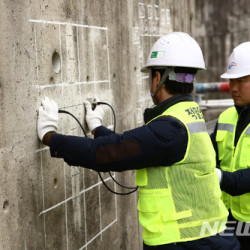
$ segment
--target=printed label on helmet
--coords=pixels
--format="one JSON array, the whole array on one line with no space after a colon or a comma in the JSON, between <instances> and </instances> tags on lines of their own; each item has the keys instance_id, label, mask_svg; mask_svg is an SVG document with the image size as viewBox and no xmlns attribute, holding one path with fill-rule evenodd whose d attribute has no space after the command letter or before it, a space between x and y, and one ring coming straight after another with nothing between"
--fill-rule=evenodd
<instances>
[{"instance_id":1,"label":"printed label on helmet","mask_svg":"<svg viewBox=\"0 0 250 250\"><path fill-rule=\"evenodd\" d=\"M236 62L232 62L228 65L228 69L230 69L237 66L237 63Z\"/></svg>"},{"instance_id":2,"label":"printed label on helmet","mask_svg":"<svg viewBox=\"0 0 250 250\"><path fill-rule=\"evenodd\" d=\"M165 54L165 52L163 51L153 51L151 54L151 58L163 58Z\"/></svg>"}]
</instances>

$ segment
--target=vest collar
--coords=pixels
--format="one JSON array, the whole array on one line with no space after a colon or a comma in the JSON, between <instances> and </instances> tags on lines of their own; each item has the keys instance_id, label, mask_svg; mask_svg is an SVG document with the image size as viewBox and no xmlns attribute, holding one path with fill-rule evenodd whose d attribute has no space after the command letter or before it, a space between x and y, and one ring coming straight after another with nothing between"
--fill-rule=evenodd
<instances>
[{"instance_id":1,"label":"vest collar","mask_svg":"<svg viewBox=\"0 0 250 250\"><path fill-rule=\"evenodd\" d=\"M235 106L235 107L237 111L238 115L239 114L243 111L248 110L250 110L250 105L248 105L244 107L240 107L236 105Z\"/></svg>"},{"instance_id":2,"label":"vest collar","mask_svg":"<svg viewBox=\"0 0 250 250\"><path fill-rule=\"evenodd\" d=\"M155 117L161 114L170 107L180 102L187 101L192 101L192 99L191 95L178 94L169 98L162 102L157 105L150 108L145 109L144 114L144 122L146 123L153 119Z\"/></svg>"},{"instance_id":3,"label":"vest collar","mask_svg":"<svg viewBox=\"0 0 250 250\"><path fill-rule=\"evenodd\" d=\"M235 107L238 113L238 119L236 128L235 137L234 145L236 146L238 142L240 136L244 130L249 124L250 122L250 105L249 105L245 107L240 107L235 105Z\"/></svg>"}]
</instances>

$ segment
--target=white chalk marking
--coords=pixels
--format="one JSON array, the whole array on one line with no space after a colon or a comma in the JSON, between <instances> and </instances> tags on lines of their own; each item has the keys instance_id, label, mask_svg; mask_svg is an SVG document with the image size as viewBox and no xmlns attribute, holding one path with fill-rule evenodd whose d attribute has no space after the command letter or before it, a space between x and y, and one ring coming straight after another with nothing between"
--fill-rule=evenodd
<instances>
[{"instance_id":1,"label":"white chalk marking","mask_svg":"<svg viewBox=\"0 0 250 250\"><path fill-rule=\"evenodd\" d=\"M142 109L141 107L137 107L136 110L136 123L138 124L143 122L143 118Z\"/></svg>"},{"instance_id":2,"label":"white chalk marking","mask_svg":"<svg viewBox=\"0 0 250 250\"><path fill-rule=\"evenodd\" d=\"M155 15L155 20L159 20L159 5L154 5L154 9L155 13L154 11Z\"/></svg>"},{"instance_id":3,"label":"white chalk marking","mask_svg":"<svg viewBox=\"0 0 250 250\"><path fill-rule=\"evenodd\" d=\"M92 242L99 236L101 235L99 234L101 234L115 223L117 222L117 219L112 222L102 230L89 241L83 246L78 250L80 250L84 249L86 247Z\"/></svg>"},{"instance_id":4,"label":"white chalk marking","mask_svg":"<svg viewBox=\"0 0 250 250\"><path fill-rule=\"evenodd\" d=\"M108 80L100 80L98 81L93 81L77 82L69 83L65 82L56 84L38 85L34 84L33 87L43 89L47 88L60 87L71 87L77 85L92 84L109 83L111 82Z\"/></svg>"},{"instance_id":5,"label":"white chalk marking","mask_svg":"<svg viewBox=\"0 0 250 250\"><path fill-rule=\"evenodd\" d=\"M86 207L86 196L85 191L83 195L84 197L84 222L85 236L85 242L87 242L87 230L86 215L87 217L86 212L87 208ZM85 177L84 179L85 173L85 169L83 169L83 187L85 190Z\"/></svg>"},{"instance_id":6,"label":"white chalk marking","mask_svg":"<svg viewBox=\"0 0 250 250\"><path fill-rule=\"evenodd\" d=\"M138 15L139 19L141 19L145 18L145 8L144 3L139 2L138 5Z\"/></svg>"},{"instance_id":7,"label":"white chalk marking","mask_svg":"<svg viewBox=\"0 0 250 250\"><path fill-rule=\"evenodd\" d=\"M99 213L100 221L100 233L102 229L102 215L101 217L102 213L102 209L101 200L100 185L98 187L99 204L99 209L100 215ZM101 242L102 240L102 233L100 234L101 238ZM99 176L98 177L99 179Z\"/></svg>"},{"instance_id":8,"label":"white chalk marking","mask_svg":"<svg viewBox=\"0 0 250 250\"><path fill-rule=\"evenodd\" d=\"M111 88L111 84L110 81L111 83L110 78L110 67L109 52L109 44L108 33L106 30L106 35L107 49L107 54L108 66L108 70L109 84L109 90Z\"/></svg>"},{"instance_id":9,"label":"white chalk marking","mask_svg":"<svg viewBox=\"0 0 250 250\"><path fill-rule=\"evenodd\" d=\"M42 152L40 152L40 157L41 171L42 181L41 179L42 183L42 197L43 209L45 209L45 201L44 186L44 180L43 165L42 156ZM44 232L45 244L46 246L46 228L45 215L43 219L44 223Z\"/></svg>"},{"instance_id":10,"label":"white chalk marking","mask_svg":"<svg viewBox=\"0 0 250 250\"><path fill-rule=\"evenodd\" d=\"M61 83L62 81L63 77L62 79L63 65L63 57L62 48L61 33L61 27L59 24L59 39L60 53L60 63L61 67L60 71L60 75Z\"/></svg>"},{"instance_id":11,"label":"white chalk marking","mask_svg":"<svg viewBox=\"0 0 250 250\"><path fill-rule=\"evenodd\" d=\"M118 217L117 206L118 208L117 203L117 195L115 195L115 207L116 217L116 221ZM114 189L115 193L117 190L116 189L116 185L114 185ZM115 171L113 176L114 180L116 176Z\"/></svg>"},{"instance_id":12,"label":"white chalk marking","mask_svg":"<svg viewBox=\"0 0 250 250\"><path fill-rule=\"evenodd\" d=\"M158 34L142 34L139 36L146 37L161 37L164 35Z\"/></svg>"},{"instance_id":13,"label":"white chalk marking","mask_svg":"<svg viewBox=\"0 0 250 250\"><path fill-rule=\"evenodd\" d=\"M34 23L52 24L57 25L71 25L77 27L87 28L94 29L106 30L109 28L105 27L96 26L86 25L73 23L65 22L52 21L46 20L36 20L30 19L27 21Z\"/></svg>"},{"instance_id":14,"label":"white chalk marking","mask_svg":"<svg viewBox=\"0 0 250 250\"><path fill-rule=\"evenodd\" d=\"M139 31L140 33L139 27L133 27L133 44L135 45L140 44L140 38Z\"/></svg>"},{"instance_id":15,"label":"white chalk marking","mask_svg":"<svg viewBox=\"0 0 250 250\"><path fill-rule=\"evenodd\" d=\"M170 9L166 9L166 23L167 25L171 25L171 16Z\"/></svg>"},{"instance_id":16,"label":"white chalk marking","mask_svg":"<svg viewBox=\"0 0 250 250\"><path fill-rule=\"evenodd\" d=\"M36 30L34 27L34 32L35 46L35 50L36 64L36 74L37 80L36 78L37 82L39 78L39 74L38 65L39 67L38 60L38 54L37 39Z\"/></svg>"},{"instance_id":17,"label":"white chalk marking","mask_svg":"<svg viewBox=\"0 0 250 250\"><path fill-rule=\"evenodd\" d=\"M78 80L80 83L80 55L79 40L79 36L78 32L79 34L79 29L78 28L80 27L76 27L77 37L77 53L78 67Z\"/></svg>"},{"instance_id":18,"label":"white chalk marking","mask_svg":"<svg viewBox=\"0 0 250 250\"><path fill-rule=\"evenodd\" d=\"M68 225L67 210L67 202L65 205L65 224L66 230L65 228L66 232L66 244L67 250L69 249L68 244L69 244L68 241L69 243L68 236ZM66 178L67 180L66 175L66 167L68 167L66 163L65 165L65 161L63 164L64 178L64 196L66 200L67 196L67 192L65 191L67 191ZM64 124L62 121L62 130L64 130Z\"/></svg>"},{"instance_id":19,"label":"white chalk marking","mask_svg":"<svg viewBox=\"0 0 250 250\"><path fill-rule=\"evenodd\" d=\"M152 5L147 5L148 14L148 18L150 21L153 17L153 9Z\"/></svg>"},{"instance_id":20,"label":"white chalk marking","mask_svg":"<svg viewBox=\"0 0 250 250\"><path fill-rule=\"evenodd\" d=\"M96 78L96 72L95 74L96 69L95 60L95 54L94 39L92 35L91 39L92 37L92 51L93 61L94 75L94 82ZM94 91L96 94L96 84L94 84Z\"/></svg>"},{"instance_id":21,"label":"white chalk marking","mask_svg":"<svg viewBox=\"0 0 250 250\"><path fill-rule=\"evenodd\" d=\"M94 185L93 185L90 187L81 191L80 193L79 191L79 194L73 197L74 196L72 196L61 202L47 209L42 211L39 215L39 216L48 212L55 208L56 208L64 204L69 201L74 199L78 197L82 194L83 194L88 191L100 185L101 184L103 183L101 181L99 182ZM106 182L110 180L111 178L110 176L108 179L107 177L104 181Z\"/></svg>"},{"instance_id":22,"label":"white chalk marking","mask_svg":"<svg viewBox=\"0 0 250 250\"><path fill-rule=\"evenodd\" d=\"M45 146L47 147L41 148L35 151L35 153L37 153L45 151L49 149L49 147Z\"/></svg>"},{"instance_id":23,"label":"white chalk marking","mask_svg":"<svg viewBox=\"0 0 250 250\"><path fill-rule=\"evenodd\" d=\"M69 249L68 244L69 240L68 239L68 225L67 210L67 203L65 203L65 224L66 230L65 228L66 232L66 244L67 250ZM64 165L64 186L65 198L65 200L67 196L66 193L67 188L66 183L66 173L65 168L69 166L66 166L65 162L63 165Z\"/></svg>"}]
</instances>

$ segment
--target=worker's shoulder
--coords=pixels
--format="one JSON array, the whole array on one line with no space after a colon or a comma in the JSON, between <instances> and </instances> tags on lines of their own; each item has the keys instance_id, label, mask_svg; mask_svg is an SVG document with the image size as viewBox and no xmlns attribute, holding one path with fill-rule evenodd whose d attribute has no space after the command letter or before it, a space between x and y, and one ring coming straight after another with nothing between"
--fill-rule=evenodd
<instances>
[{"instance_id":1,"label":"worker's shoulder","mask_svg":"<svg viewBox=\"0 0 250 250\"><path fill-rule=\"evenodd\" d=\"M184 130L182 129L186 130L186 128L184 124L178 119L175 117L168 115L164 115L157 118L150 123L152 125L150 126L164 127L162 128L171 127L173 129Z\"/></svg>"}]
</instances>

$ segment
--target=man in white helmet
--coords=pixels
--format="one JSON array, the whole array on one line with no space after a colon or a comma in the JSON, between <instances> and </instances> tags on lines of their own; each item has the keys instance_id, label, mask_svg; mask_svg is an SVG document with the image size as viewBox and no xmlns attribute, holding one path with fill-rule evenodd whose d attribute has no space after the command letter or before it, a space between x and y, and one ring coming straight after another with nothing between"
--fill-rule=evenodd
<instances>
[{"instance_id":1,"label":"man in white helmet","mask_svg":"<svg viewBox=\"0 0 250 250\"><path fill-rule=\"evenodd\" d=\"M229 211L228 225L235 230L236 235L241 245L241 249L250 249L250 169L250 83L250 42L246 42L237 46L233 51L229 58L227 72L220 76L222 78L229 79L230 92L234 101L234 106L227 109L220 115L213 134L211 136L217 155L218 173L221 180L222 198Z\"/></svg>"},{"instance_id":2,"label":"man in white helmet","mask_svg":"<svg viewBox=\"0 0 250 250\"><path fill-rule=\"evenodd\" d=\"M186 33L174 32L159 39L152 47L146 66L141 70L149 74L149 81L150 91L155 107L146 110L144 115L145 125L118 135L101 125L104 113L100 106L93 110L90 103L86 101L86 119L89 129L94 134L95 139L61 135L56 133L57 125L57 106L55 102L48 99L44 100L39 110L38 123L38 136L42 142L50 147L51 157L63 158L69 165L80 166L103 172L110 171L117 171L136 170L136 183L139 187L139 199L138 203L139 221L143 228L144 250L157 249L226 249L239 249L239 243L234 235L219 235L226 229L225 224L227 220L228 211L220 198L221 194L217 174L215 170L215 153L209 136L206 130L205 123L198 104L192 101L191 94L196 72L205 68L202 52L196 41Z\"/></svg>"}]
</instances>

